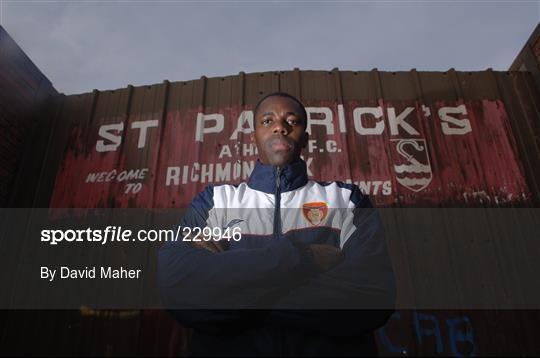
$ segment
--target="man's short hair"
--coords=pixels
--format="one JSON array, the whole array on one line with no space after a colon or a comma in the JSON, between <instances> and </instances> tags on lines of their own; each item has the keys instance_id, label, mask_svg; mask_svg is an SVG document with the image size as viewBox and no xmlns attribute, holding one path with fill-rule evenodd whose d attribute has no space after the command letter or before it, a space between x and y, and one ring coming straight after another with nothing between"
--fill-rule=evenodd
<instances>
[{"instance_id":1,"label":"man's short hair","mask_svg":"<svg viewBox=\"0 0 540 358\"><path fill-rule=\"evenodd\" d=\"M270 97L274 97L274 96L286 98L290 99L298 104L301 110L301 114L304 120L304 124L306 129L307 129L307 113L304 105L300 100L293 96L287 93L283 92L275 92L267 95L260 99L257 103L253 110L253 114L254 118L255 119L260 106L263 101Z\"/></svg>"}]
</instances>

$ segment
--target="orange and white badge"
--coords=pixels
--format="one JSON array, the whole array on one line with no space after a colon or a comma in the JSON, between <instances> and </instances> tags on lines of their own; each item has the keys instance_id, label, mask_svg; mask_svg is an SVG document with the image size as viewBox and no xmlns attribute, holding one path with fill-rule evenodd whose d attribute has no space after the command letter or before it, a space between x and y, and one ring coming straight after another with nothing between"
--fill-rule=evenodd
<instances>
[{"instance_id":1,"label":"orange and white badge","mask_svg":"<svg viewBox=\"0 0 540 358\"><path fill-rule=\"evenodd\" d=\"M328 212L328 207L327 203L323 202L310 202L308 203L304 203L302 207L302 212L305 218L311 225L316 226L322 223L327 216Z\"/></svg>"}]
</instances>

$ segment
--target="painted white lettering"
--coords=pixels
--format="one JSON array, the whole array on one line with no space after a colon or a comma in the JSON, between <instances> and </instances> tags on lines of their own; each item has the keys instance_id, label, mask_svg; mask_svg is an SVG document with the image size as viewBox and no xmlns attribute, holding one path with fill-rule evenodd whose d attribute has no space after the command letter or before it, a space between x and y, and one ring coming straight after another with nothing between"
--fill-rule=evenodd
<instances>
[{"instance_id":1,"label":"painted white lettering","mask_svg":"<svg viewBox=\"0 0 540 358\"><path fill-rule=\"evenodd\" d=\"M198 172L200 169L200 164L197 162L193 163L191 178L192 183L193 182L197 182L199 180L199 176Z\"/></svg>"},{"instance_id":2,"label":"painted white lettering","mask_svg":"<svg viewBox=\"0 0 540 358\"><path fill-rule=\"evenodd\" d=\"M306 159L307 172L308 176L313 176L313 174L311 170L311 165L313 161L313 159L314 158L310 157Z\"/></svg>"},{"instance_id":3,"label":"painted white lettering","mask_svg":"<svg viewBox=\"0 0 540 358\"><path fill-rule=\"evenodd\" d=\"M136 121L131 124L131 129L139 129L139 134L137 148L141 149L145 147L148 128L158 127L159 120L148 120L146 121Z\"/></svg>"},{"instance_id":4,"label":"painted white lettering","mask_svg":"<svg viewBox=\"0 0 540 358\"><path fill-rule=\"evenodd\" d=\"M376 123L374 127L365 127L362 123L362 115L372 115L377 119L381 118L383 113L381 107L358 107L353 110L353 117L354 127L356 132L362 135L377 135L382 133L385 126L383 121L381 120Z\"/></svg>"},{"instance_id":5,"label":"painted white lettering","mask_svg":"<svg viewBox=\"0 0 540 358\"><path fill-rule=\"evenodd\" d=\"M109 182L115 178L116 176L116 169L113 169L112 171L108 173L106 178L105 181Z\"/></svg>"},{"instance_id":6,"label":"painted white lettering","mask_svg":"<svg viewBox=\"0 0 540 358\"><path fill-rule=\"evenodd\" d=\"M180 167L168 167L167 169L166 176L165 186L170 186L171 183L175 185L179 185Z\"/></svg>"},{"instance_id":7,"label":"painted white lettering","mask_svg":"<svg viewBox=\"0 0 540 358\"><path fill-rule=\"evenodd\" d=\"M218 113L212 114L208 114L198 113L197 117L195 139L197 141L203 141L204 134L211 133L219 133L223 130L224 126L224 116ZM205 126L206 122L210 121L213 121L215 125L208 127Z\"/></svg>"},{"instance_id":8,"label":"painted white lettering","mask_svg":"<svg viewBox=\"0 0 540 358\"><path fill-rule=\"evenodd\" d=\"M224 144L218 156L218 159L222 159L225 155L226 156L230 158L232 157L231 149L230 151L229 145Z\"/></svg>"},{"instance_id":9,"label":"painted white lettering","mask_svg":"<svg viewBox=\"0 0 540 358\"><path fill-rule=\"evenodd\" d=\"M378 194L379 187L383 184L382 183L381 181L374 181L372 182L373 186L373 192L372 190L371 194L376 195Z\"/></svg>"},{"instance_id":10,"label":"painted white lettering","mask_svg":"<svg viewBox=\"0 0 540 358\"><path fill-rule=\"evenodd\" d=\"M467 115L466 106L463 104L457 107L441 107L438 112L439 116L441 120L442 132L447 135L462 135L471 132L472 130L470 122L468 118L461 119L450 116L450 114L454 114ZM458 127L450 127L450 123Z\"/></svg>"},{"instance_id":11,"label":"painted white lettering","mask_svg":"<svg viewBox=\"0 0 540 358\"><path fill-rule=\"evenodd\" d=\"M138 177L139 180L143 180L148 172L149 169L147 168L143 168L145 169L141 169Z\"/></svg>"},{"instance_id":12,"label":"painted white lettering","mask_svg":"<svg viewBox=\"0 0 540 358\"><path fill-rule=\"evenodd\" d=\"M246 157L258 154L257 148L255 144L253 143L243 143L242 146L242 156Z\"/></svg>"},{"instance_id":13,"label":"painted white lettering","mask_svg":"<svg viewBox=\"0 0 540 358\"><path fill-rule=\"evenodd\" d=\"M222 181L230 181L231 164L232 163L228 162L223 165L223 163L217 163L216 166L216 174L215 181L219 182Z\"/></svg>"},{"instance_id":14,"label":"painted white lettering","mask_svg":"<svg viewBox=\"0 0 540 358\"><path fill-rule=\"evenodd\" d=\"M327 107L306 107L306 111L308 115L307 128L307 132L312 135L311 126L314 125L321 125L326 127L326 135L333 135L334 133L333 118L331 109ZM321 113L323 118L316 118L321 116Z\"/></svg>"},{"instance_id":15,"label":"painted white lettering","mask_svg":"<svg viewBox=\"0 0 540 358\"><path fill-rule=\"evenodd\" d=\"M238 161L233 164L233 180L235 180L241 177L242 171L242 166L240 162Z\"/></svg>"},{"instance_id":16,"label":"painted white lettering","mask_svg":"<svg viewBox=\"0 0 540 358\"><path fill-rule=\"evenodd\" d=\"M315 143L317 142L317 140L311 139L309 140L308 141L308 152L311 153L316 149L317 149L317 147Z\"/></svg>"},{"instance_id":17,"label":"painted white lettering","mask_svg":"<svg viewBox=\"0 0 540 358\"><path fill-rule=\"evenodd\" d=\"M103 182L106 176L106 172L103 172L99 173L99 174L96 181L99 182Z\"/></svg>"},{"instance_id":18,"label":"painted white lettering","mask_svg":"<svg viewBox=\"0 0 540 358\"><path fill-rule=\"evenodd\" d=\"M96 151L101 152L115 151L120 146L121 142L121 137L120 133L124 130L124 123L122 122L114 124L103 125L99 127L98 134L102 139L98 140L96 144ZM113 143L106 144L103 139L107 140ZM119 134L112 134L111 131L115 131Z\"/></svg>"},{"instance_id":19,"label":"painted white lettering","mask_svg":"<svg viewBox=\"0 0 540 358\"><path fill-rule=\"evenodd\" d=\"M326 140L326 148L327 152L332 153L337 152L337 145L336 141L332 140L328 140L327 142Z\"/></svg>"},{"instance_id":20,"label":"painted white lettering","mask_svg":"<svg viewBox=\"0 0 540 358\"><path fill-rule=\"evenodd\" d=\"M166 177L165 181L166 186L184 184L191 182L211 183L214 182L224 182L234 180L242 178L244 180L250 176L255 166L255 161L239 161L234 162L216 163L194 163L191 165L185 165L181 167L172 166L167 168Z\"/></svg>"},{"instance_id":21,"label":"painted white lettering","mask_svg":"<svg viewBox=\"0 0 540 358\"><path fill-rule=\"evenodd\" d=\"M408 107L402 112L396 116L395 108L389 107L387 111L388 111L388 119L391 131L391 135L399 135L399 131L398 127L401 126L408 134L415 135L419 135L419 132L408 123L404 119L416 108L412 107Z\"/></svg>"},{"instance_id":22,"label":"painted white lettering","mask_svg":"<svg viewBox=\"0 0 540 358\"><path fill-rule=\"evenodd\" d=\"M98 173L89 173L87 176L86 180L85 181L86 183L91 182L96 182L98 175Z\"/></svg>"},{"instance_id":23,"label":"painted white lettering","mask_svg":"<svg viewBox=\"0 0 540 358\"><path fill-rule=\"evenodd\" d=\"M371 182L369 181L360 181L358 185L363 193L366 194L370 194L371 186Z\"/></svg>"},{"instance_id":24,"label":"painted white lettering","mask_svg":"<svg viewBox=\"0 0 540 358\"><path fill-rule=\"evenodd\" d=\"M235 130L230 137L230 140L238 140L238 133L251 134L254 130L253 111L242 111L237 121L237 126ZM247 122L248 126L249 127L244 127Z\"/></svg>"},{"instance_id":25,"label":"painted white lettering","mask_svg":"<svg viewBox=\"0 0 540 358\"><path fill-rule=\"evenodd\" d=\"M187 184L188 180L189 166L185 165L183 167L182 184Z\"/></svg>"},{"instance_id":26,"label":"painted white lettering","mask_svg":"<svg viewBox=\"0 0 540 358\"><path fill-rule=\"evenodd\" d=\"M209 182L212 181L213 176L213 172L214 164L202 164L201 169L201 173L200 175L201 179L201 183Z\"/></svg>"},{"instance_id":27,"label":"painted white lettering","mask_svg":"<svg viewBox=\"0 0 540 358\"><path fill-rule=\"evenodd\" d=\"M392 188L391 181L384 181L383 183L383 187L382 191L383 195L391 195L392 192Z\"/></svg>"},{"instance_id":28,"label":"painted white lettering","mask_svg":"<svg viewBox=\"0 0 540 358\"><path fill-rule=\"evenodd\" d=\"M134 180L138 178L140 169L132 169L128 171L123 171L119 174L118 179L118 181L124 181Z\"/></svg>"},{"instance_id":29,"label":"painted white lettering","mask_svg":"<svg viewBox=\"0 0 540 358\"><path fill-rule=\"evenodd\" d=\"M338 121L341 134L342 133L347 133L345 118L344 108L343 104L338 104Z\"/></svg>"}]
</instances>

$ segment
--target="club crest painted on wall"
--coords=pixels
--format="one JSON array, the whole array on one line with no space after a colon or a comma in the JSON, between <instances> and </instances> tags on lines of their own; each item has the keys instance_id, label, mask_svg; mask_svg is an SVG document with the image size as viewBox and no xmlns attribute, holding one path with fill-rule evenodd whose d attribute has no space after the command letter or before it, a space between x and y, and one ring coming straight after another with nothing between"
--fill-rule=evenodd
<instances>
[{"instance_id":1,"label":"club crest painted on wall","mask_svg":"<svg viewBox=\"0 0 540 358\"><path fill-rule=\"evenodd\" d=\"M396 145L393 147L398 155L394 156L397 158L394 163L394 168L396 175L396 179L398 183L412 191L418 192L424 189L431 183L433 176L425 139L396 139L391 141Z\"/></svg>"}]
</instances>

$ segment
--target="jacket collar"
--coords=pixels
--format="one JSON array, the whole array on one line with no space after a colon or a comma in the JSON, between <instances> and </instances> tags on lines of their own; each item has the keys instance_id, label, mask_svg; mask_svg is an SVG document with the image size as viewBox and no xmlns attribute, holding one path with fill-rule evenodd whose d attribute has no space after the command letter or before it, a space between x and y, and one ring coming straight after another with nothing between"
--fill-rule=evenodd
<instances>
[{"instance_id":1,"label":"jacket collar","mask_svg":"<svg viewBox=\"0 0 540 358\"><path fill-rule=\"evenodd\" d=\"M306 163L301 158L283 167L280 174L280 186L281 192L291 191L303 186L308 182L307 169ZM250 176L247 184L252 189L269 193L274 193L276 188L276 179L277 167L263 164L258 158L254 169Z\"/></svg>"}]
</instances>

